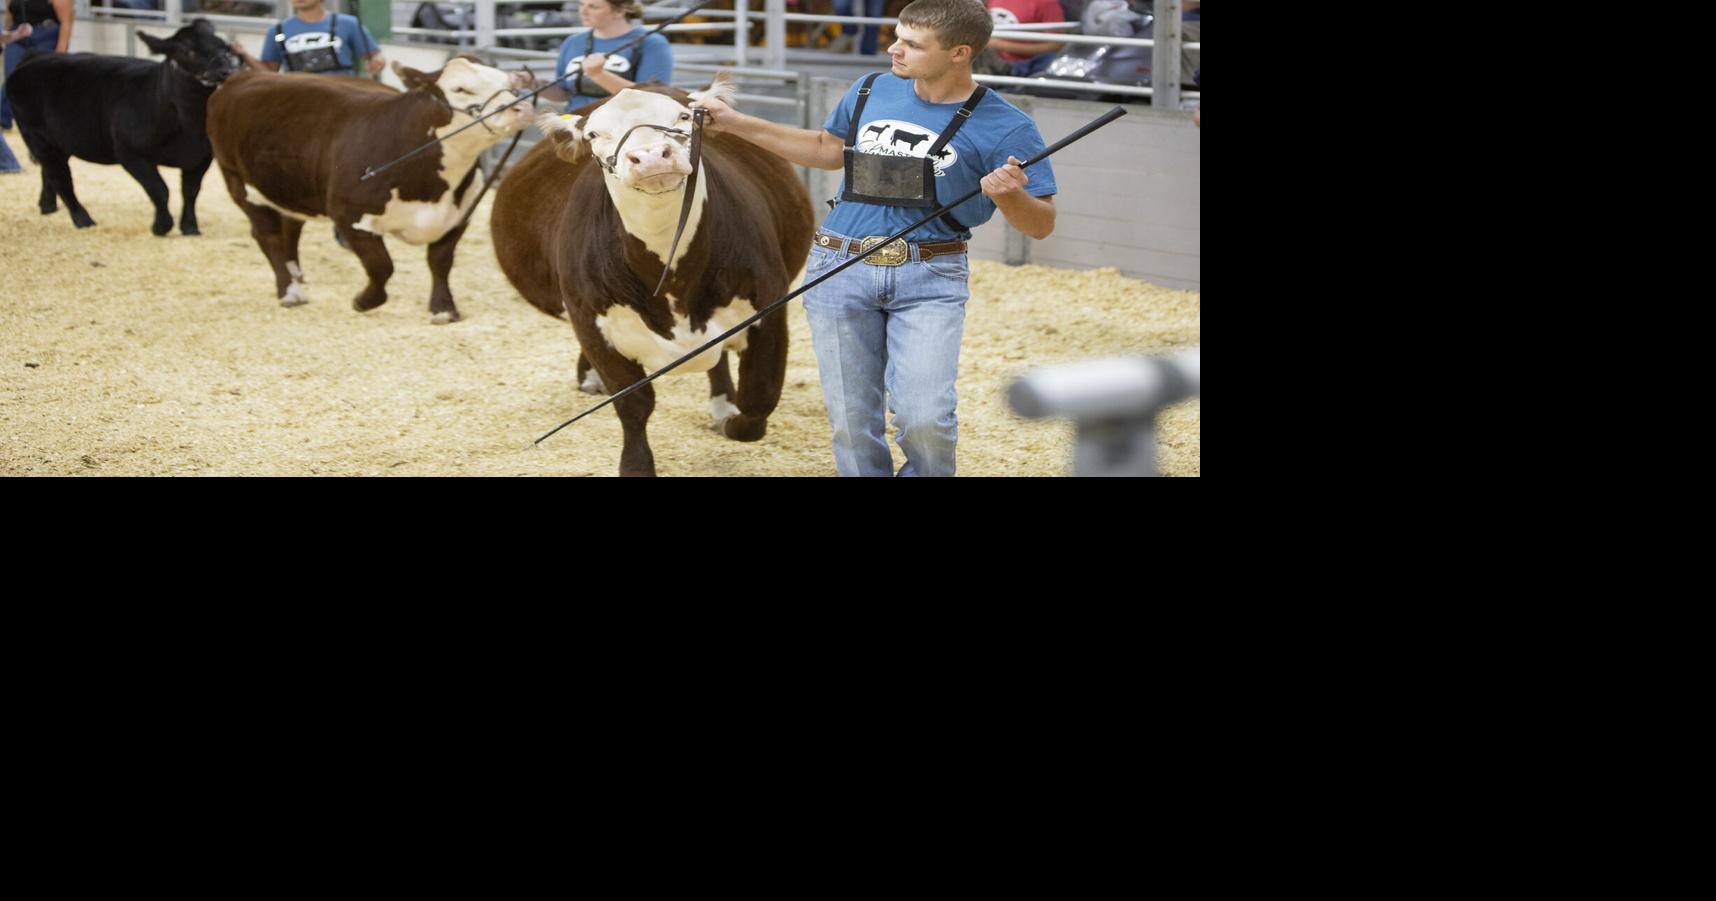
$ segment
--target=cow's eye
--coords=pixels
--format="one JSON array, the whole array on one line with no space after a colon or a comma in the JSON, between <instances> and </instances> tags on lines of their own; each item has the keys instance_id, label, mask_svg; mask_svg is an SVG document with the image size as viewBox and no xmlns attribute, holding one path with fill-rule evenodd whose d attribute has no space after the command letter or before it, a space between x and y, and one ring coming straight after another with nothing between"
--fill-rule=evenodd
<instances>
[{"instance_id":1,"label":"cow's eye","mask_svg":"<svg viewBox=\"0 0 1716 901\"><path fill-rule=\"evenodd\" d=\"M679 116L680 121L689 121L692 117L692 113L688 112L684 112Z\"/></svg>"}]
</instances>

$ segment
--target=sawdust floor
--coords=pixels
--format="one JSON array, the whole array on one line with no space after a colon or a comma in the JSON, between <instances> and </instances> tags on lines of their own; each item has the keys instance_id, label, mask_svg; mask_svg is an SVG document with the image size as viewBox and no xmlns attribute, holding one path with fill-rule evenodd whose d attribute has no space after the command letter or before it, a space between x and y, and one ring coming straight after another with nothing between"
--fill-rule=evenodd
<instances>
[{"instance_id":1,"label":"sawdust floor","mask_svg":"<svg viewBox=\"0 0 1716 901\"><path fill-rule=\"evenodd\" d=\"M433 327L426 312L430 280L423 249L389 240L396 267L387 305L363 315L348 305L364 282L358 259L335 245L330 224L308 225L300 248L313 302L290 310L277 305L267 264L214 170L207 176L199 203L200 237L150 235L151 210L142 189L118 167L73 162L77 192L99 226L77 231L64 210L44 218L35 209L40 176L27 160L24 176L0 176L0 473L12 475L614 475L621 436L617 417L605 409L534 448L531 441L592 403L573 382L577 348L569 324L542 316L515 294L495 263L487 225L491 193L460 246L451 281L464 321ZM1033 367L1097 355L1156 352L1200 343L1200 295L1167 290L1105 270L1082 272L975 262L960 376L961 475L1062 475L1073 452L1070 424L1021 420L1006 405L1009 379ZM669 376L659 381L650 439L661 475L834 475L828 426L802 305L791 303L789 370L783 399L760 443L731 442L708 428L706 376ZM1169 411L1161 431L1161 467L1166 474L1200 475L1200 404L1195 399ZM163 169L177 216L178 170Z\"/></svg>"}]
</instances>

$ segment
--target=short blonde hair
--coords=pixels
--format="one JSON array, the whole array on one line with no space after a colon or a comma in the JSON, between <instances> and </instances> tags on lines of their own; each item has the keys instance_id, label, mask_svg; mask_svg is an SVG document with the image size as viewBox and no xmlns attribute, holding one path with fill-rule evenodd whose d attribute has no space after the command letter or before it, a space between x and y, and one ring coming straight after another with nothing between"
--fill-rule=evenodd
<instances>
[{"instance_id":1,"label":"short blonde hair","mask_svg":"<svg viewBox=\"0 0 1716 901\"><path fill-rule=\"evenodd\" d=\"M993 20L985 4L979 0L914 0L900 11L898 19L901 24L930 29L935 32L943 50L949 50L961 44L970 46L974 56L985 49L993 32Z\"/></svg>"}]
</instances>

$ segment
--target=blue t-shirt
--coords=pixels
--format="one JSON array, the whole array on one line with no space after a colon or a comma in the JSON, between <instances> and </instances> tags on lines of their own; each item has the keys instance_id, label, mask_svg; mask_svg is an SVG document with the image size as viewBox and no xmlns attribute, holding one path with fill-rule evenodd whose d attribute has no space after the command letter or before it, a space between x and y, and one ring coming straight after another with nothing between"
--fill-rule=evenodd
<instances>
[{"instance_id":1,"label":"blue t-shirt","mask_svg":"<svg viewBox=\"0 0 1716 901\"><path fill-rule=\"evenodd\" d=\"M313 24L292 16L284 21L286 39L283 47L276 37L280 30L280 23L271 26L264 39L260 61L281 63L283 71L293 71L285 58L286 54L330 45L329 23L326 17ZM353 74L352 69L357 56L365 57L381 48L367 28L354 16L338 15L335 30L338 39L337 56L345 71L334 70L323 74Z\"/></svg>"},{"instance_id":2,"label":"blue t-shirt","mask_svg":"<svg viewBox=\"0 0 1716 901\"><path fill-rule=\"evenodd\" d=\"M636 83L651 81L671 82L673 63L670 44L661 34L655 34L620 55L629 65L625 71L607 70L612 74ZM591 32L587 30L569 35L560 47L555 76L574 75L561 83L569 90L575 90L577 83L576 72L581 71L583 58L587 55ZM610 38L596 38L589 53L607 54L636 39L645 30L640 26L621 36ZM567 102L565 112L593 102L607 95L574 94ZM586 75L585 85L594 84Z\"/></svg>"},{"instance_id":3,"label":"blue t-shirt","mask_svg":"<svg viewBox=\"0 0 1716 901\"><path fill-rule=\"evenodd\" d=\"M979 187L982 177L1006 164L1009 154L1024 162L1046 148L1034 121L991 89L950 143L942 159L935 163L935 189L938 206ZM922 158L965 101L931 104L917 97L912 81L887 73L876 79L865 107L856 150ZM826 218L825 225L832 232L852 237L893 234L931 212L930 208L897 207L854 201L840 201ZM988 221L997 210L993 201L982 193L950 211L954 218L969 229ZM824 130L845 141L862 78L851 87L824 124ZM956 232L938 217L905 235L909 242L969 239L969 232ZM1050 162L1045 160L1025 170L1029 179L1024 191L1033 196L1053 195L1057 190Z\"/></svg>"}]
</instances>

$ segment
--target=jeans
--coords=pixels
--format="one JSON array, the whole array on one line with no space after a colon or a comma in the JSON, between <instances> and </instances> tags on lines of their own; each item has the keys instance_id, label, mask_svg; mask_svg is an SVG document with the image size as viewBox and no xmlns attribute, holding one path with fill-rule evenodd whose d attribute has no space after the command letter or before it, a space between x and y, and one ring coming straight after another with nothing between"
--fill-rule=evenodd
<instances>
[{"instance_id":1,"label":"jeans","mask_svg":"<svg viewBox=\"0 0 1716 901\"><path fill-rule=\"evenodd\" d=\"M885 12L886 0L863 0L865 9L864 13L853 13L856 0L833 0L834 15L848 16L859 15L870 17L882 17ZM876 25L865 25L860 40L860 51L865 55L874 55L877 51L880 27ZM853 23L846 23L841 26L841 33L852 34L860 27Z\"/></svg>"},{"instance_id":2,"label":"jeans","mask_svg":"<svg viewBox=\"0 0 1716 901\"><path fill-rule=\"evenodd\" d=\"M21 171L21 165L11 150L3 135L0 135L0 173L17 172Z\"/></svg>"},{"instance_id":3,"label":"jeans","mask_svg":"<svg viewBox=\"0 0 1716 901\"><path fill-rule=\"evenodd\" d=\"M899 266L852 265L805 295L805 305L832 431L836 469L841 476L891 476L893 467L886 442L885 413L892 409L897 442L906 459L899 476L954 476L957 429L955 384L968 290L969 269L966 254L940 255L923 262L913 246L911 259ZM813 245L806 273L807 283L853 255Z\"/></svg>"},{"instance_id":4,"label":"jeans","mask_svg":"<svg viewBox=\"0 0 1716 901\"><path fill-rule=\"evenodd\" d=\"M53 52L57 46L59 29L58 23L49 22L35 28L30 36L8 45L4 48L4 72L8 79L14 70L31 51ZM10 128L13 123L13 114L9 98L0 92L0 127Z\"/></svg>"}]
</instances>

